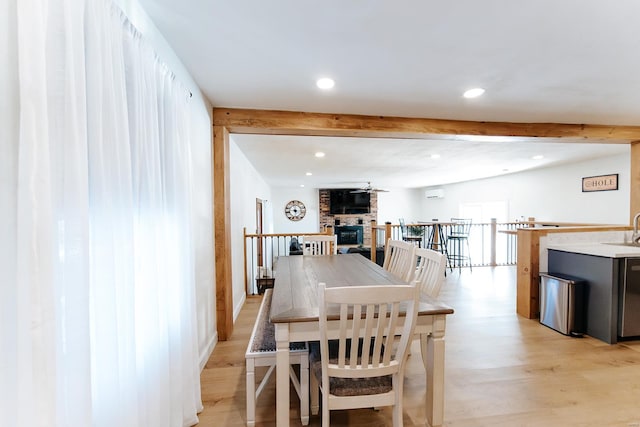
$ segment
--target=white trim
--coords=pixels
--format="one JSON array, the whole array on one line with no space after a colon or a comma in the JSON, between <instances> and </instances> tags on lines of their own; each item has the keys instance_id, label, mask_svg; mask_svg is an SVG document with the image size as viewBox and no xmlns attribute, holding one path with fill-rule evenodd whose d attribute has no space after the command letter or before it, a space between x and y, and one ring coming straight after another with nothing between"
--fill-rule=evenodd
<instances>
[{"instance_id":1,"label":"white trim","mask_svg":"<svg viewBox=\"0 0 640 427\"><path fill-rule=\"evenodd\" d=\"M239 303L234 309L233 320L234 325L246 301L246 293L244 293L243 292L242 297Z\"/></svg>"},{"instance_id":2,"label":"white trim","mask_svg":"<svg viewBox=\"0 0 640 427\"><path fill-rule=\"evenodd\" d=\"M212 336L205 347L205 351L200 355L200 360L199 364L200 368L200 373L203 370L217 344L218 340L218 335L217 330Z\"/></svg>"}]
</instances>

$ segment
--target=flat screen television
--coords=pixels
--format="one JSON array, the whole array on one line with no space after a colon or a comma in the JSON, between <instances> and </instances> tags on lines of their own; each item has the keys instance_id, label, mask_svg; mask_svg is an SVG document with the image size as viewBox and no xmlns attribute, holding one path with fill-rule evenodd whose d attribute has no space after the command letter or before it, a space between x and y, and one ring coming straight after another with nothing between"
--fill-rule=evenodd
<instances>
[{"instance_id":1,"label":"flat screen television","mask_svg":"<svg viewBox=\"0 0 640 427\"><path fill-rule=\"evenodd\" d=\"M361 214L370 213L370 193L351 193L356 189L329 189L330 201L330 214Z\"/></svg>"}]
</instances>

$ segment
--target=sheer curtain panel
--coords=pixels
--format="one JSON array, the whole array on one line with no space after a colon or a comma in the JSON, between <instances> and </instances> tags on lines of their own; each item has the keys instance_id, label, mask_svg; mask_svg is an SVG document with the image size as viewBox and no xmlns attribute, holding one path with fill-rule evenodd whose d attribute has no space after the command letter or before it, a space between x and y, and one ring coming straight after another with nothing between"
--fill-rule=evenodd
<instances>
[{"instance_id":1,"label":"sheer curtain panel","mask_svg":"<svg viewBox=\"0 0 640 427\"><path fill-rule=\"evenodd\" d=\"M173 427L194 425L201 407L197 342L191 201L191 164L187 92L117 7L105 0L10 0L3 5L1 31L8 68L0 73L0 88L7 89L0 116L1 230L0 251L3 282L0 292L0 425L23 426L148 426Z\"/></svg>"}]
</instances>

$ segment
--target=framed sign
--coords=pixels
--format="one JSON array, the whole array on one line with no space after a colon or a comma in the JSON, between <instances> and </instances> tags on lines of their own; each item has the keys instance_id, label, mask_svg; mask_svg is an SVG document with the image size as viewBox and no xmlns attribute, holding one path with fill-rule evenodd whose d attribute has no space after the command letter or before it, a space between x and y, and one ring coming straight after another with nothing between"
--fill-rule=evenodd
<instances>
[{"instance_id":1,"label":"framed sign","mask_svg":"<svg viewBox=\"0 0 640 427\"><path fill-rule=\"evenodd\" d=\"M588 192L605 191L618 190L618 174L609 174L611 175L606 175L587 177L582 178L582 192Z\"/></svg>"}]
</instances>

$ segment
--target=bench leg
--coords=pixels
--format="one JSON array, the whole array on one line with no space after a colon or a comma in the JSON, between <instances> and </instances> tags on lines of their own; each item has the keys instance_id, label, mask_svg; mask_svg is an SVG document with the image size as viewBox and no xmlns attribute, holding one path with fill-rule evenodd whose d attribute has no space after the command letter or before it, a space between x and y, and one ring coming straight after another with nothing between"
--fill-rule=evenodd
<instances>
[{"instance_id":1,"label":"bench leg","mask_svg":"<svg viewBox=\"0 0 640 427\"><path fill-rule=\"evenodd\" d=\"M254 359L250 358L251 359L246 359L246 414L247 418L246 425L249 427L254 427L255 425L256 392L255 377L255 366Z\"/></svg>"}]
</instances>

